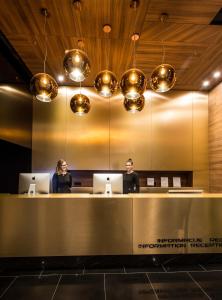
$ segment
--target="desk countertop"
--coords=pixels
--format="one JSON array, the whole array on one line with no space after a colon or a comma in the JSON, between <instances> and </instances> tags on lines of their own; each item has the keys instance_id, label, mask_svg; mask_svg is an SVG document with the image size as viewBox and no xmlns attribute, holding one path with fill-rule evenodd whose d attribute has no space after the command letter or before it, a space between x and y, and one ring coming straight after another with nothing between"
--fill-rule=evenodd
<instances>
[{"instance_id":1,"label":"desk countertop","mask_svg":"<svg viewBox=\"0 0 222 300\"><path fill-rule=\"evenodd\" d=\"M31 196L23 194L0 194L0 200L3 199L58 199L69 199L90 198L95 199L118 198L122 199L137 198L148 198L146 199L155 198L159 199L161 198L165 199L180 198L215 198L219 199L220 197L222 200L222 194L220 193L176 193L178 194L170 193L143 193L135 194L137 193L131 194L114 194L107 196L103 194L95 194L79 193L75 193L77 194L71 193L73 194L40 194L33 196Z\"/></svg>"}]
</instances>

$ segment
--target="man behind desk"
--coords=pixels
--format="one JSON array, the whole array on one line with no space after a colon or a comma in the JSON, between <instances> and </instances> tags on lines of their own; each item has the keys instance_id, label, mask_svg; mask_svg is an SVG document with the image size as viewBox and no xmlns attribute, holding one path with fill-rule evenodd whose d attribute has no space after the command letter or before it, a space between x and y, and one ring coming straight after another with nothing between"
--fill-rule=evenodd
<instances>
[{"instance_id":1,"label":"man behind desk","mask_svg":"<svg viewBox=\"0 0 222 300\"><path fill-rule=\"evenodd\" d=\"M123 174L123 192L124 194L131 193L139 193L139 177L137 173L133 171L133 162L131 158L127 160L125 165L126 167L126 173Z\"/></svg>"}]
</instances>

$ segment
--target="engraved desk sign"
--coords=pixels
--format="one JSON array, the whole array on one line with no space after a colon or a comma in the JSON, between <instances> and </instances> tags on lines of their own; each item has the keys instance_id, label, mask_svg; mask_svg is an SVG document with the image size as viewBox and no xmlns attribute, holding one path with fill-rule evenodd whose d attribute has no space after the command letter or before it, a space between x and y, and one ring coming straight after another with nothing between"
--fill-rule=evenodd
<instances>
[{"instance_id":1,"label":"engraved desk sign","mask_svg":"<svg viewBox=\"0 0 222 300\"><path fill-rule=\"evenodd\" d=\"M154 179L155 178L147 178L147 186L152 186L153 188L155 184Z\"/></svg>"},{"instance_id":2,"label":"engraved desk sign","mask_svg":"<svg viewBox=\"0 0 222 300\"><path fill-rule=\"evenodd\" d=\"M31 184L29 185L28 194L30 196L34 196L36 193L36 184Z\"/></svg>"},{"instance_id":3,"label":"engraved desk sign","mask_svg":"<svg viewBox=\"0 0 222 300\"><path fill-rule=\"evenodd\" d=\"M181 178L179 177L173 177L173 187L175 187L180 188L181 186Z\"/></svg>"},{"instance_id":4,"label":"engraved desk sign","mask_svg":"<svg viewBox=\"0 0 222 300\"><path fill-rule=\"evenodd\" d=\"M161 187L168 187L169 186L168 177L161 177Z\"/></svg>"}]
</instances>

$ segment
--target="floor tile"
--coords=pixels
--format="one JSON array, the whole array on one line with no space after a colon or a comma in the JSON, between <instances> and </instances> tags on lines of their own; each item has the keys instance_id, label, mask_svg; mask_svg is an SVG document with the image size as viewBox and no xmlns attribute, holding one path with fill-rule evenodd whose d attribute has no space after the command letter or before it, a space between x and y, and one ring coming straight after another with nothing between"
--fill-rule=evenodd
<instances>
[{"instance_id":1,"label":"floor tile","mask_svg":"<svg viewBox=\"0 0 222 300\"><path fill-rule=\"evenodd\" d=\"M146 274L118 274L116 275L107 275L105 276L106 290L106 299L117 300L123 299L126 300L143 300L147 299L156 300L156 297L151 286L148 281Z\"/></svg>"},{"instance_id":2,"label":"floor tile","mask_svg":"<svg viewBox=\"0 0 222 300\"><path fill-rule=\"evenodd\" d=\"M77 274L81 274L83 273L83 269L53 269L51 270L46 270L41 274L44 275L54 274L57 275L62 275L73 274L73 275Z\"/></svg>"},{"instance_id":3,"label":"floor tile","mask_svg":"<svg viewBox=\"0 0 222 300\"><path fill-rule=\"evenodd\" d=\"M0 272L0 276L12 276L29 275L39 275L41 272L41 270L21 270L5 269L7 270L3 270Z\"/></svg>"},{"instance_id":4,"label":"floor tile","mask_svg":"<svg viewBox=\"0 0 222 300\"><path fill-rule=\"evenodd\" d=\"M84 273L88 274L97 273L95 274L99 273L103 274L105 273L112 274L121 273L125 273L124 268L116 268L118 269L110 268L100 268L98 269L88 269L84 270Z\"/></svg>"},{"instance_id":5,"label":"floor tile","mask_svg":"<svg viewBox=\"0 0 222 300\"><path fill-rule=\"evenodd\" d=\"M13 280L15 277L0 277L0 298L1 296Z\"/></svg>"},{"instance_id":6,"label":"floor tile","mask_svg":"<svg viewBox=\"0 0 222 300\"><path fill-rule=\"evenodd\" d=\"M164 266L165 270L168 272L176 272L176 271L180 272L199 271L203 271L203 267L202 269L201 266L197 265L166 265L168 266Z\"/></svg>"},{"instance_id":7,"label":"floor tile","mask_svg":"<svg viewBox=\"0 0 222 300\"><path fill-rule=\"evenodd\" d=\"M151 267L147 267L133 268L127 268L125 269L126 273L140 273L155 272L165 272L163 268L160 266L149 266Z\"/></svg>"},{"instance_id":8,"label":"floor tile","mask_svg":"<svg viewBox=\"0 0 222 300\"><path fill-rule=\"evenodd\" d=\"M204 290L211 298L221 300L222 298L222 271L220 272L213 272L191 273L192 277L197 281Z\"/></svg>"},{"instance_id":9,"label":"floor tile","mask_svg":"<svg viewBox=\"0 0 222 300\"><path fill-rule=\"evenodd\" d=\"M222 272L222 264L206 264L208 265L202 264L203 267L207 270L221 270Z\"/></svg>"},{"instance_id":10,"label":"floor tile","mask_svg":"<svg viewBox=\"0 0 222 300\"><path fill-rule=\"evenodd\" d=\"M148 273L149 278L157 294L159 299L181 299L179 300L185 299L183 300L192 299L209 299L201 290L189 276L187 273L162 273L156 274L152 273Z\"/></svg>"},{"instance_id":11,"label":"floor tile","mask_svg":"<svg viewBox=\"0 0 222 300\"><path fill-rule=\"evenodd\" d=\"M54 298L53 300L66 300L70 299L89 300L104 300L104 276L102 275L64 275L61 280L60 282Z\"/></svg>"},{"instance_id":12,"label":"floor tile","mask_svg":"<svg viewBox=\"0 0 222 300\"><path fill-rule=\"evenodd\" d=\"M33 276L28 276L24 277L21 277L17 278L13 285L12 285L3 297L2 299L5 300L31 300L48 299L50 300L55 290L56 286L58 282L59 276L41 276L40 278L37 276L31 277Z\"/></svg>"}]
</instances>

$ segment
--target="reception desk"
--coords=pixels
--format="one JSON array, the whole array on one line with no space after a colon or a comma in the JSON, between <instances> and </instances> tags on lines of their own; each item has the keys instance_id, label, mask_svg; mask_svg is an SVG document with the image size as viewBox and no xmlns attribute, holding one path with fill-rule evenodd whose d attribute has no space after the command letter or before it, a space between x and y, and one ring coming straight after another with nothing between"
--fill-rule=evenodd
<instances>
[{"instance_id":1,"label":"reception desk","mask_svg":"<svg viewBox=\"0 0 222 300\"><path fill-rule=\"evenodd\" d=\"M222 253L222 194L165 194L136 194L107 196L103 195L81 194L55 194L31 196L23 195L0 195L0 257L49 256L118 255L201 253Z\"/></svg>"}]
</instances>

